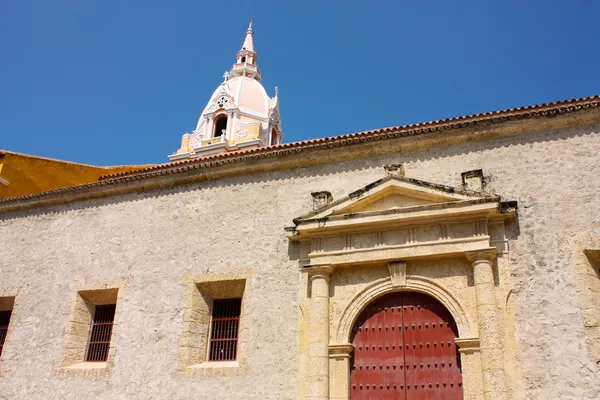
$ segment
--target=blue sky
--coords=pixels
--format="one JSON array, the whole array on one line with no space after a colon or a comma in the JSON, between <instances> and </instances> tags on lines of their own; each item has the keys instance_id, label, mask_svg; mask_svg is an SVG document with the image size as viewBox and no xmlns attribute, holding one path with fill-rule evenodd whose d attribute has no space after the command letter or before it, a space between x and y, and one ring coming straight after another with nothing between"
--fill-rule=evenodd
<instances>
[{"instance_id":1,"label":"blue sky","mask_svg":"<svg viewBox=\"0 0 600 400\"><path fill-rule=\"evenodd\" d=\"M21 152L100 165L154 163L167 161L166 156L179 147L181 135L194 129L197 118L241 46L252 8L254 12L255 44L266 90L272 95L275 84L280 88L282 120L286 142L355 132L370 129L600 94L600 42L597 29L600 1L584 1L259 1L248 2L123 0L86 1L64 0L0 0L0 148Z\"/></svg>"}]
</instances>

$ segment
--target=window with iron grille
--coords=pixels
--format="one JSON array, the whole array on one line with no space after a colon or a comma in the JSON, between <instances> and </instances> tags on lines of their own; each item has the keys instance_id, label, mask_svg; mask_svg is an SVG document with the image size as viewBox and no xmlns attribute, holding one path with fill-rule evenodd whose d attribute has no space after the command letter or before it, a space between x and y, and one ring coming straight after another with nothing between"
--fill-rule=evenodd
<instances>
[{"instance_id":1,"label":"window with iron grille","mask_svg":"<svg viewBox=\"0 0 600 400\"><path fill-rule=\"evenodd\" d=\"M11 311L0 311L0 354L1 356L6 337L11 315Z\"/></svg>"},{"instance_id":2,"label":"window with iron grille","mask_svg":"<svg viewBox=\"0 0 600 400\"><path fill-rule=\"evenodd\" d=\"M237 354L237 348L241 307L241 297L234 299L213 300L212 318L209 353L209 361L231 361L236 360Z\"/></svg>"},{"instance_id":3,"label":"window with iron grille","mask_svg":"<svg viewBox=\"0 0 600 400\"><path fill-rule=\"evenodd\" d=\"M96 306L90 336L87 352L86 361L95 362L102 362L107 361L108 357L110 342L114 319L116 304L110 305L100 305Z\"/></svg>"}]
</instances>

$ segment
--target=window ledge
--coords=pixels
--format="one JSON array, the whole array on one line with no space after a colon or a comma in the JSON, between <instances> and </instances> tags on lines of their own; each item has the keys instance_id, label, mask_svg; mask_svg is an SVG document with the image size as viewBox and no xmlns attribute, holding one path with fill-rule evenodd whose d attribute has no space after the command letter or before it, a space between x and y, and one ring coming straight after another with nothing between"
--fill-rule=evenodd
<instances>
[{"instance_id":1,"label":"window ledge","mask_svg":"<svg viewBox=\"0 0 600 400\"><path fill-rule=\"evenodd\" d=\"M208 361L199 364L195 364L188 367L188 368L193 369L219 369L240 368L238 361Z\"/></svg>"},{"instance_id":2,"label":"window ledge","mask_svg":"<svg viewBox=\"0 0 600 400\"><path fill-rule=\"evenodd\" d=\"M112 365L107 362L81 362L79 363L59 368L57 372L58 376L65 377L71 377L96 380L94 379L100 379L108 377L111 373Z\"/></svg>"},{"instance_id":3,"label":"window ledge","mask_svg":"<svg viewBox=\"0 0 600 400\"><path fill-rule=\"evenodd\" d=\"M184 374L190 376L242 376L247 374L247 366L245 362L231 361L208 361L188 366L183 371Z\"/></svg>"},{"instance_id":4,"label":"window ledge","mask_svg":"<svg viewBox=\"0 0 600 400\"><path fill-rule=\"evenodd\" d=\"M81 363L75 364L64 368L68 369L104 369L108 368L108 363L106 362L83 362Z\"/></svg>"}]
</instances>

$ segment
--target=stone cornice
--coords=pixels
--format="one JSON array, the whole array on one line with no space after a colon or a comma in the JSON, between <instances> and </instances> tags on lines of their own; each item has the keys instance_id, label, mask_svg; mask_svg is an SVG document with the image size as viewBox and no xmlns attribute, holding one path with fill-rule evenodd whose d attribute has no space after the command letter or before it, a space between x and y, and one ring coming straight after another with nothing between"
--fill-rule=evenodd
<instances>
[{"instance_id":1,"label":"stone cornice","mask_svg":"<svg viewBox=\"0 0 600 400\"><path fill-rule=\"evenodd\" d=\"M483 199L477 200L409 207L402 209L396 209L337 215L325 218L302 221L293 227L286 228L289 240L305 240L313 235L338 234L349 232L359 232L365 230L382 229L394 227L434 224L441 222L460 221L466 218L488 218L500 214L499 201ZM505 218L512 217L514 214L507 214Z\"/></svg>"},{"instance_id":2,"label":"stone cornice","mask_svg":"<svg viewBox=\"0 0 600 400\"><path fill-rule=\"evenodd\" d=\"M74 201L156 189L233 175L247 174L262 171L293 168L395 151L425 144L425 135L432 140L430 144L476 138L483 140L505 134L509 135L522 134L527 131L536 132L549 128L600 123L600 96L584 98L447 119L438 121L387 128L328 138L312 140L208 156L196 159L172 162L141 170L135 173L104 176L97 182L23 196L0 199L0 213L66 203ZM380 141L391 141L385 146L373 147ZM526 126L514 122L530 120ZM579 113L576 121L570 114ZM341 153L342 146L348 149Z\"/></svg>"}]
</instances>

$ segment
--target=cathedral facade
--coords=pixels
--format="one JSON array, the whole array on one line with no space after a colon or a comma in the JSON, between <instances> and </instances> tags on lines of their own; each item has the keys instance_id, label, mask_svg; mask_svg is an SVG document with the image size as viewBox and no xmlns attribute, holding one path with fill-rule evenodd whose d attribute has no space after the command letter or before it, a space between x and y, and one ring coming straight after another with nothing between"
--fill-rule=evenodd
<instances>
[{"instance_id":1,"label":"cathedral facade","mask_svg":"<svg viewBox=\"0 0 600 400\"><path fill-rule=\"evenodd\" d=\"M0 151L0 398L12 399L353 399L600 399L600 96L591 97L285 144L277 91L270 97L263 88L250 26L233 66L211 96L193 132L186 133L166 164L111 168L104 175L96 170L63 182L64 173L56 173L54 186L38 187L16 173L41 162ZM55 160L45 160L60 172L72 167ZM20 185L30 191L2 193Z\"/></svg>"}]
</instances>

